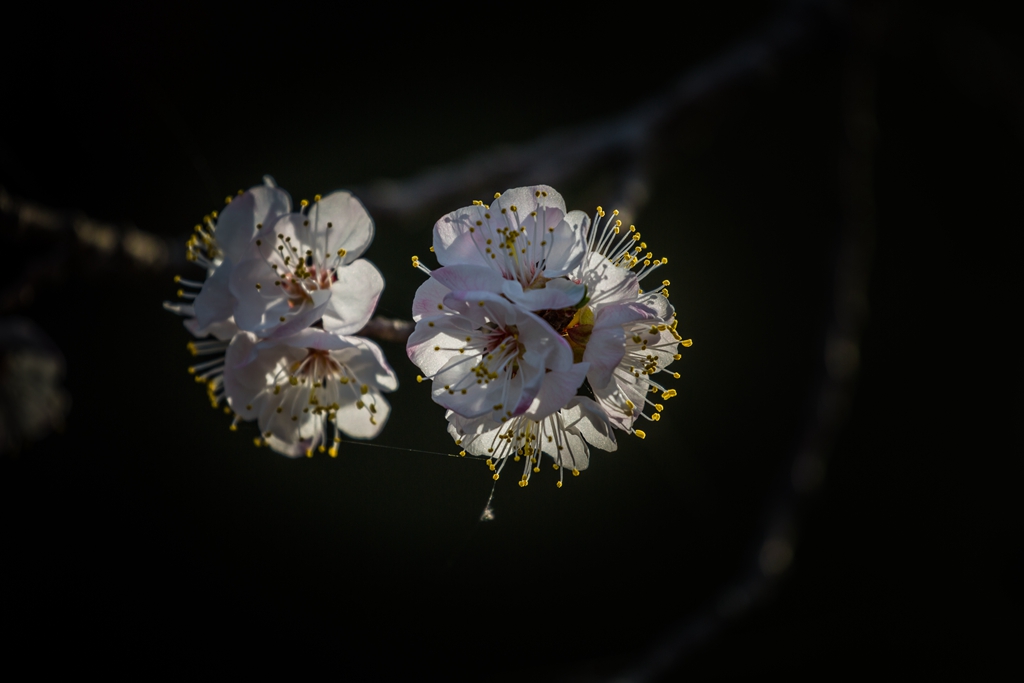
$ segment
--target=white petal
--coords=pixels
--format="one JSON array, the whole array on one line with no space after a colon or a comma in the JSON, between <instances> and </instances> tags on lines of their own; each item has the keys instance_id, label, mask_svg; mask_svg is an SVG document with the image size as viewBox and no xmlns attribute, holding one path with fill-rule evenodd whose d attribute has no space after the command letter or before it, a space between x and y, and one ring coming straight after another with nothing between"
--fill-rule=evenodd
<instances>
[{"instance_id":1,"label":"white petal","mask_svg":"<svg viewBox=\"0 0 1024 683\"><path fill-rule=\"evenodd\" d=\"M385 391L395 391L398 387L398 377L388 363L381 348L373 341L359 337L346 337L342 340L349 343L360 350L358 354L345 359L345 363L352 373L357 376L360 380Z\"/></svg>"},{"instance_id":2,"label":"white petal","mask_svg":"<svg viewBox=\"0 0 1024 683\"><path fill-rule=\"evenodd\" d=\"M590 253L577 273L577 278L587 285L593 306L622 302L636 302L639 294L639 284L635 274L630 269L613 265L607 258L598 253ZM658 295L661 299L665 297Z\"/></svg>"},{"instance_id":3,"label":"white petal","mask_svg":"<svg viewBox=\"0 0 1024 683\"><path fill-rule=\"evenodd\" d=\"M336 191L313 203L308 212L308 234L306 244L315 249L318 255L328 255L333 257L340 248L347 251L342 262L347 265L359 258L371 244L374 236L374 224L368 213L359 200L347 191Z\"/></svg>"},{"instance_id":4,"label":"white petal","mask_svg":"<svg viewBox=\"0 0 1024 683\"><path fill-rule=\"evenodd\" d=\"M603 388L609 383L613 372L621 362L625 352L626 333L620 327L608 329L594 329L587 344L583 359L592 365L588 378L593 388Z\"/></svg>"},{"instance_id":5,"label":"white petal","mask_svg":"<svg viewBox=\"0 0 1024 683\"><path fill-rule=\"evenodd\" d=\"M236 262L240 260L253 237L258 231L257 225L269 226L278 216L291 212L291 199L286 191L261 184L234 198L220 213L217 219L215 235L218 247L224 252L226 258Z\"/></svg>"},{"instance_id":6,"label":"white petal","mask_svg":"<svg viewBox=\"0 0 1024 683\"><path fill-rule=\"evenodd\" d=\"M339 267L336 272L337 280L331 287L332 296L323 315L323 324L325 329L338 334L352 334L359 331L369 320L376 306L384 286L384 280L378 269L368 261L360 259L347 266Z\"/></svg>"},{"instance_id":7,"label":"white petal","mask_svg":"<svg viewBox=\"0 0 1024 683\"><path fill-rule=\"evenodd\" d=\"M370 439L376 437L381 431L385 425L391 412L391 406L380 393L375 391L371 391L361 399L366 407L358 408L354 402L341 405L337 411L335 422L336 426L349 437L363 439ZM376 412L372 412L367 408L371 405L375 406Z\"/></svg>"},{"instance_id":8,"label":"white petal","mask_svg":"<svg viewBox=\"0 0 1024 683\"><path fill-rule=\"evenodd\" d=\"M637 377L621 366L612 373L612 380L604 388L592 386L595 399L614 426L625 431L629 431L645 405L644 401L649 385L646 376L642 374ZM631 402L633 407L629 408L627 401Z\"/></svg>"},{"instance_id":9,"label":"white petal","mask_svg":"<svg viewBox=\"0 0 1024 683\"><path fill-rule=\"evenodd\" d=\"M307 450L313 447L311 440L301 441L286 441L273 435L264 438L271 449L280 454L294 458L304 456Z\"/></svg>"},{"instance_id":10,"label":"white petal","mask_svg":"<svg viewBox=\"0 0 1024 683\"><path fill-rule=\"evenodd\" d=\"M204 330L215 324L224 322L232 317L236 300L230 291L230 277L233 266L231 260L225 260L204 283L193 304L199 329Z\"/></svg>"},{"instance_id":11,"label":"white petal","mask_svg":"<svg viewBox=\"0 0 1024 683\"><path fill-rule=\"evenodd\" d=\"M589 367L589 363L579 363L564 371L556 371L548 372L544 375L541 387L525 413L527 417L539 421L565 407L576 395L578 388L583 384Z\"/></svg>"},{"instance_id":12,"label":"white petal","mask_svg":"<svg viewBox=\"0 0 1024 683\"><path fill-rule=\"evenodd\" d=\"M574 307L582 301L586 293L586 287L581 284L576 284L564 278L558 278L547 281L541 288L524 290L519 282L506 280L501 292L512 301L531 311L568 308Z\"/></svg>"},{"instance_id":13,"label":"white petal","mask_svg":"<svg viewBox=\"0 0 1024 683\"><path fill-rule=\"evenodd\" d=\"M421 319L407 343L407 353L411 361L428 375L433 375L454 355L458 354L457 349L462 347L466 333L472 329L468 321L460 316L446 316L441 318ZM440 347L437 351L434 347Z\"/></svg>"},{"instance_id":14,"label":"white petal","mask_svg":"<svg viewBox=\"0 0 1024 683\"><path fill-rule=\"evenodd\" d=\"M556 221L561 219L566 214L566 208L564 200L560 194L550 186L544 185L537 185L515 188L507 190L490 204L492 213L499 213L503 208L510 212L514 205L519 215L525 216L544 208L550 209L558 213Z\"/></svg>"},{"instance_id":15,"label":"white petal","mask_svg":"<svg viewBox=\"0 0 1024 683\"><path fill-rule=\"evenodd\" d=\"M431 278L453 292L478 291L488 291L497 294L502 293L502 287L507 281L493 268L480 265L461 264L439 268L431 272Z\"/></svg>"},{"instance_id":16,"label":"white petal","mask_svg":"<svg viewBox=\"0 0 1024 683\"><path fill-rule=\"evenodd\" d=\"M587 252L584 229L589 223L589 219L583 212L573 211L553 227L553 231L548 231L546 238L550 245L546 254L546 265L544 273L546 277L557 277L568 273L579 266Z\"/></svg>"},{"instance_id":17,"label":"white petal","mask_svg":"<svg viewBox=\"0 0 1024 683\"><path fill-rule=\"evenodd\" d=\"M186 319L184 322L185 327L196 337L205 337L211 335L217 339L223 341L229 341L240 331L232 316L225 321L215 323L206 328L201 328L195 318Z\"/></svg>"},{"instance_id":18,"label":"white petal","mask_svg":"<svg viewBox=\"0 0 1024 683\"><path fill-rule=\"evenodd\" d=\"M418 322L422 319L441 315L446 311L442 301L446 295L450 293L449 289L431 277L426 280L417 290L415 294L412 308L414 321Z\"/></svg>"},{"instance_id":19,"label":"white petal","mask_svg":"<svg viewBox=\"0 0 1024 683\"><path fill-rule=\"evenodd\" d=\"M579 432L590 445L605 451L614 452L617 448L616 438L606 415L599 405L589 397L577 396L562 413L565 426Z\"/></svg>"}]
</instances>

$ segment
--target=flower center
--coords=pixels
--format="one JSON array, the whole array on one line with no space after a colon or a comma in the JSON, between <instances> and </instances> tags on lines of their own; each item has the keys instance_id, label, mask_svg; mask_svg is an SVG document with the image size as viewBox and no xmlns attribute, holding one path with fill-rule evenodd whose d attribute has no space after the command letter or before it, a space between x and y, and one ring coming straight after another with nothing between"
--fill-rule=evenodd
<instances>
[{"instance_id":1,"label":"flower center","mask_svg":"<svg viewBox=\"0 0 1024 683\"><path fill-rule=\"evenodd\" d=\"M579 309L571 308L542 310L537 312L557 333L567 339L573 351L574 363L581 363L593 329L594 319L593 311L588 305Z\"/></svg>"}]
</instances>

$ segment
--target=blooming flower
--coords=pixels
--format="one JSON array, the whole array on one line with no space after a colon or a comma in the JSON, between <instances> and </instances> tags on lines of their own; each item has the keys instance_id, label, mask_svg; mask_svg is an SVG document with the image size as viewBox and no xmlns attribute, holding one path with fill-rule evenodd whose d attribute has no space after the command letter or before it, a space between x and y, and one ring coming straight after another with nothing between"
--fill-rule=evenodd
<instances>
[{"instance_id":1,"label":"blooming flower","mask_svg":"<svg viewBox=\"0 0 1024 683\"><path fill-rule=\"evenodd\" d=\"M312 205L303 201L300 212L283 214L270 224L258 228L257 233L230 277L230 291L237 301L234 310L235 321L240 328L263 337L292 335L322 318L324 329L342 335L352 334L362 328L370 318L384 286L383 278L375 266L359 257L372 242L374 231L372 220L359 201L348 192L339 191L322 198L318 195Z\"/></svg>"},{"instance_id":2,"label":"blooming flower","mask_svg":"<svg viewBox=\"0 0 1024 683\"><path fill-rule=\"evenodd\" d=\"M567 214L562 196L549 186L541 185L514 189L497 195L491 206L478 202L444 216L434 226L433 249L442 268L433 276L452 290L467 289L461 285L472 283L475 289L494 292L529 310L557 309L576 305L585 295L585 288L562 277L579 264L585 253L580 229L587 221L586 215L578 210Z\"/></svg>"},{"instance_id":3,"label":"blooming flower","mask_svg":"<svg viewBox=\"0 0 1024 683\"><path fill-rule=\"evenodd\" d=\"M379 347L372 341L358 337L336 335L317 328L308 328L292 336L261 341L252 332L242 332L233 339L226 355L225 384L228 402L240 420L257 419L263 443L288 456L313 455L313 449L328 450L333 457L337 454L338 432L351 437L366 439L377 436L388 419L390 406L381 393L397 389L397 379Z\"/></svg>"},{"instance_id":4,"label":"blooming flower","mask_svg":"<svg viewBox=\"0 0 1024 683\"><path fill-rule=\"evenodd\" d=\"M540 452L552 456L556 470L571 466L575 474L589 466L589 445L606 450L616 449L612 426L645 438L645 431L632 427L639 416L657 422L664 405L648 400L647 393L660 390L663 401L675 394L651 378L677 358L678 334L665 280L655 291L642 292L639 282L668 260L654 258L633 226L624 231L615 211L610 219L599 206L592 223L582 212L566 213L561 196L548 186L509 190L490 206L478 202L442 218L435 226L433 250L444 267L431 271L413 257L413 264L431 276L417 291L412 310L418 325L407 346L410 358L431 378L433 399L448 410L449 431L466 452L486 456L496 478L508 457L528 459L520 484L527 485Z\"/></svg>"},{"instance_id":5,"label":"blooming flower","mask_svg":"<svg viewBox=\"0 0 1024 683\"><path fill-rule=\"evenodd\" d=\"M441 304L444 314L422 320L408 341L409 358L433 379L432 394L435 401L462 416L471 418L486 415L500 423L512 417L525 414L540 419L561 408L576 392L586 373L587 364L574 364L572 351L565 339L555 334L542 318L513 304L499 295L484 291L460 291L446 294Z\"/></svg>"}]
</instances>

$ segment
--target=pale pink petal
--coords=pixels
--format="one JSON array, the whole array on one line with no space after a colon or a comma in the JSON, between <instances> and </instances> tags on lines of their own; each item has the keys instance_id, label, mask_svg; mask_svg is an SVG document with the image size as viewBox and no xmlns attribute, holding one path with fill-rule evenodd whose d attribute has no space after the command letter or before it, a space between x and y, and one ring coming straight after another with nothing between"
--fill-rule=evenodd
<instances>
[{"instance_id":1,"label":"pale pink petal","mask_svg":"<svg viewBox=\"0 0 1024 683\"><path fill-rule=\"evenodd\" d=\"M453 292L478 291L488 291L497 294L502 293L502 286L507 283L498 272L492 268L479 265L462 264L443 267L432 271L431 278Z\"/></svg>"}]
</instances>

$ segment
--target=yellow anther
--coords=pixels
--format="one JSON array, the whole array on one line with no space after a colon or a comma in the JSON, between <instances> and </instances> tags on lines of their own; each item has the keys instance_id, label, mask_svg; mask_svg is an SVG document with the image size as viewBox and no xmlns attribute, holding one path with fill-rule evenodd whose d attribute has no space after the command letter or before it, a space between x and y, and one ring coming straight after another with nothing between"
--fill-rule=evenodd
<instances>
[{"instance_id":1,"label":"yellow anther","mask_svg":"<svg viewBox=\"0 0 1024 683\"><path fill-rule=\"evenodd\" d=\"M313 456L313 450L311 449L307 449L305 453L308 458L312 458Z\"/></svg>"},{"instance_id":2,"label":"yellow anther","mask_svg":"<svg viewBox=\"0 0 1024 683\"><path fill-rule=\"evenodd\" d=\"M337 457L338 451L336 447L331 447L328 452L330 456L330 457L334 458Z\"/></svg>"},{"instance_id":3,"label":"yellow anther","mask_svg":"<svg viewBox=\"0 0 1024 683\"><path fill-rule=\"evenodd\" d=\"M659 413L655 413L651 415L651 420L656 422L660 420L661 416L661 414Z\"/></svg>"},{"instance_id":4,"label":"yellow anther","mask_svg":"<svg viewBox=\"0 0 1024 683\"><path fill-rule=\"evenodd\" d=\"M657 411L661 412L664 408L665 407L661 404L655 404L654 406Z\"/></svg>"},{"instance_id":5,"label":"yellow anther","mask_svg":"<svg viewBox=\"0 0 1024 683\"><path fill-rule=\"evenodd\" d=\"M321 196L320 194L316 194L315 196L314 194L314 202L318 202L321 200Z\"/></svg>"},{"instance_id":6,"label":"yellow anther","mask_svg":"<svg viewBox=\"0 0 1024 683\"><path fill-rule=\"evenodd\" d=\"M368 385L364 384L360 386L360 390L361 394L365 395L368 391L369 390Z\"/></svg>"},{"instance_id":7,"label":"yellow anther","mask_svg":"<svg viewBox=\"0 0 1024 683\"><path fill-rule=\"evenodd\" d=\"M680 378L680 373L676 372L673 373L673 378L678 379Z\"/></svg>"},{"instance_id":8,"label":"yellow anther","mask_svg":"<svg viewBox=\"0 0 1024 683\"><path fill-rule=\"evenodd\" d=\"M347 250L346 250L342 248L338 249L337 254L339 257L343 257L347 254Z\"/></svg>"},{"instance_id":9,"label":"yellow anther","mask_svg":"<svg viewBox=\"0 0 1024 683\"><path fill-rule=\"evenodd\" d=\"M580 473L579 470L574 468L572 471L574 477L575 476L579 476Z\"/></svg>"},{"instance_id":10,"label":"yellow anther","mask_svg":"<svg viewBox=\"0 0 1024 683\"><path fill-rule=\"evenodd\" d=\"M464 457L466 456L466 452L467 451L463 450L458 454L462 457Z\"/></svg>"},{"instance_id":11,"label":"yellow anther","mask_svg":"<svg viewBox=\"0 0 1024 683\"><path fill-rule=\"evenodd\" d=\"M225 199L225 204L230 204L232 200L232 197L230 196L226 196Z\"/></svg>"},{"instance_id":12,"label":"yellow anther","mask_svg":"<svg viewBox=\"0 0 1024 683\"><path fill-rule=\"evenodd\" d=\"M557 488L561 488L562 486L562 481L560 480L556 482L556 486Z\"/></svg>"},{"instance_id":13,"label":"yellow anther","mask_svg":"<svg viewBox=\"0 0 1024 683\"><path fill-rule=\"evenodd\" d=\"M196 368L191 366L187 368L189 373L194 375L196 372Z\"/></svg>"},{"instance_id":14,"label":"yellow anther","mask_svg":"<svg viewBox=\"0 0 1024 683\"><path fill-rule=\"evenodd\" d=\"M254 445L259 448L262 444L261 443L261 438L257 437L253 439Z\"/></svg>"},{"instance_id":15,"label":"yellow anther","mask_svg":"<svg viewBox=\"0 0 1024 683\"><path fill-rule=\"evenodd\" d=\"M499 475L496 471L492 476L492 479L496 481L499 479Z\"/></svg>"},{"instance_id":16,"label":"yellow anther","mask_svg":"<svg viewBox=\"0 0 1024 683\"><path fill-rule=\"evenodd\" d=\"M501 193L500 192L496 192L493 197L494 199L498 199L501 195Z\"/></svg>"},{"instance_id":17,"label":"yellow anther","mask_svg":"<svg viewBox=\"0 0 1024 683\"><path fill-rule=\"evenodd\" d=\"M433 253L435 251L433 246L431 246L430 248L429 246L429 251Z\"/></svg>"},{"instance_id":18,"label":"yellow anther","mask_svg":"<svg viewBox=\"0 0 1024 683\"><path fill-rule=\"evenodd\" d=\"M304 199L303 198L300 202L300 206L304 208L308 206L309 204L308 200Z\"/></svg>"},{"instance_id":19,"label":"yellow anther","mask_svg":"<svg viewBox=\"0 0 1024 683\"><path fill-rule=\"evenodd\" d=\"M416 381L419 383L421 383L425 380L424 379L421 375L417 375Z\"/></svg>"},{"instance_id":20,"label":"yellow anther","mask_svg":"<svg viewBox=\"0 0 1024 683\"><path fill-rule=\"evenodd\" d=\"M681 344L685 347L691 347L693 343L692 339L686 339L681 342Z\"/></svg>"},{"instance_id":21,"label":"yellow anther","mask_svg":"<svg viewBox=\"0 0 1024 683\"><path fill-rule=\"evenodd\" d=\"M553 469L556 470L558 470L559 469L559 465L556 463L553 464Z\"/></svg>"},{"instance_id":22,"label":"yellow anther","mask_svg":"<svg viewBox=\"0 0 1024 683\"><path fill-rule=\"evenodd\" d=\"M232 431L237 431L237 425L233 423L229 426L229 430Z\"/></svg>"},{"instance_id":23,"label":"yellow anther","mask_svg":"<svg viewBox=\"0 0 1024 683\"><path fill-rule=\"evenodd\" d=\"M646 438L646 433L642 430L637 429L633 431L639 438L644 439Z\"/></svg>"}]
</instances>

